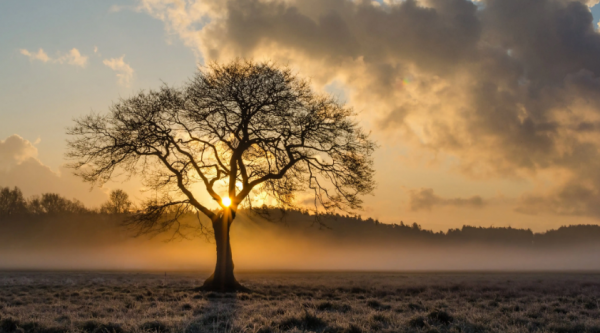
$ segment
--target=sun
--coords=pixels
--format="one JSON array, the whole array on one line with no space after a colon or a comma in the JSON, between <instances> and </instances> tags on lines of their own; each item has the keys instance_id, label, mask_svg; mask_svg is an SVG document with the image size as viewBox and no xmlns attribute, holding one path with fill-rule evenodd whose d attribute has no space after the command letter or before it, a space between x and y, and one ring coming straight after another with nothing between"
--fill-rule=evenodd
<instances>
[{"instance_id":1,"label":"sun","mask_svg":"<svg viewBox=\"0 0 600 333\"><path fill-rule=\"evenodd\" d=\"M225 207L229 207L231 204L231 199L229 197L225 197L222 199L222 203Z\"/></svg>"}]
</instances>

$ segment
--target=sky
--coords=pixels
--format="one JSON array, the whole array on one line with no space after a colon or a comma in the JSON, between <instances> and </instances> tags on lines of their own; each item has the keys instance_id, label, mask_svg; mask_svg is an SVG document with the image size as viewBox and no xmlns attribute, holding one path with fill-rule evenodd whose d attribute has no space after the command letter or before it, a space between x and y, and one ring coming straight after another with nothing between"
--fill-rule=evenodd
<instances>
[{"instance_id":1,"label":"sky","mask_svg":"<svg viewBox=\"0 0 600 333\"><path fill-rule=\"evenodd\" d=\"M311 78L313 89L333 94L358 111L357 120L380 146L374 155L377 186L359 214L388 222L420 223L426 229L445 230L465 225L518 227L541 231L571 224L599 224L600 215L600 35L597 30L600 8L594 0L488 0L473 2L466 0L382 0L240 0L34 1L0 1L0 186L19 186L27 196L53 191L96 207L106 200L109 190L122 187L136 199L144 198L139 181L120 179L93 190L65 168L66 130L76 118L91 112L106 112L112 103L142 90L155 89L164 84L179 86L192 77L197 67L210 61L225 62L239 57L287 64L300 75Z\"/></svg>"}]
</instances>

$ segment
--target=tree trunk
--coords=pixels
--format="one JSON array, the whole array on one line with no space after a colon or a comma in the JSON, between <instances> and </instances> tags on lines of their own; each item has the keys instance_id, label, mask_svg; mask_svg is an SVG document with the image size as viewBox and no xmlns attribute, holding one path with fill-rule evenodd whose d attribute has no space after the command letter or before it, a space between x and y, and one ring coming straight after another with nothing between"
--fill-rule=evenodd
<instances>
[{"instance_id":1,"label":"tree trunk","mask_svg":"<svg viewBox=\"0 0 600 333\"><path fill-rule=\"evenodd\" d=\"M204 282L203 289L207 290L224 291L229 291L244 290L245 288L240 285L235 278L233 273L234 267L230 242L229 230L235 216L229 209L224 211L222 215L214 221L212 223L216 242L217 254L217 259L214 273Z\"/></svg>"}]
</instances>

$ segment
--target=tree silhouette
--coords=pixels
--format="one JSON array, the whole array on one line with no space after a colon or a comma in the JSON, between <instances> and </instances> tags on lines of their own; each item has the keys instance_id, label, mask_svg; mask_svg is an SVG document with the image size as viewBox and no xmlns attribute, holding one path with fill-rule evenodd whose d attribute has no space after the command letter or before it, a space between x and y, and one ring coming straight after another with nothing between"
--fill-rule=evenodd
<instances>
[{"instance_id":1,"label":"tree silhouette","mask_svg":"<svg viewBox=\"0 0 600 333\"><path fill-rule=\"evenodd\" d=\"M117 189L110 192L109 200L101 206L100 210L102 213L113 214L122 214L130 212L131 208L132 208L133 204L129 198L129 195L124 191L120 189Z\"/></svg>"},{"instance_id":2,"label":"tree silhouette","mask_svg":"<svg viewBox=\"0 0 600 333\"><path fill-rule=\"evenodd\" d=\"M81 202L76 199L70 200L55 193L45 193L38 197L32 198L29 203L29 208L32 213L37 214L48 214L52 215L69 214L79 214L89 212Z\"/></svg>"},{"instance_id":3,"label":"tree silhouette","mask_svg":"<svg viewBox=\"0 0 600 333\"><path fill-rule=\"evenodd\" d=\"M307 80L298 77L289 70L269 63L256 63L248 61L236 61L226 64L214 64L200 70L182 89L165 86L156 91L143 92L114 104L108 114L91 114L78 119L68 133L75 137L69 141L68 157L77 161L71 165L85 181L102 184L113 177L117 168L129 175L137 174L143 179L145 186L158 194L144 203L140 213L134 215L131 221L142 233L167 230L179 224L181 217L190 212L201 212L211 220L217 249L215 273L204 282L205 289L232 290L242 288L234 277L229 231L239 207L266 204L287 208L295 205L296 197L310 195L316 209L335 210L353 210L361 207L361 195L371 192L374 187L372 161L374 144L352 119L353 112L331 97L313 93ZM218 203L218 209L210 210L210 203L200 199L199 187Z\"/></svg>"},{"instance_id":4,"label":"tree silhouette","mask_svg":"<svg viewBox=\"0 0 600 333\"><path fill-rule=\"evenodd\" d=\"M9 217L23 214L27 212L27 203L20 189L16 187L12 190L7 187L5 188L0 188L0 217Z\"/></svg>"}]
</instances>

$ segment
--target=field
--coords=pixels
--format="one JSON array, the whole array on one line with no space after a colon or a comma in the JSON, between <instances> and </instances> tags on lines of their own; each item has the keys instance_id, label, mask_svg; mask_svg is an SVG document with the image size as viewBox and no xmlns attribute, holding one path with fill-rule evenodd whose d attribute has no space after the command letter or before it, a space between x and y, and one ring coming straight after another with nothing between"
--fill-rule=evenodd
<instances>
[{"instance_id":1,"label":"field","mask_svg":"<svg viewBox=\"0 0 600 333\"><path fill-rule=\"evenodd\" d=\"M216 293L199 291L198 287L207 274L199 273L122 273L97 272L0 272L0 332L292 332L550 332L600 332L600 274L590 273L308 273L239 273L239 280L252 291L244 293Z\"/></svg>"}]
</instances>

